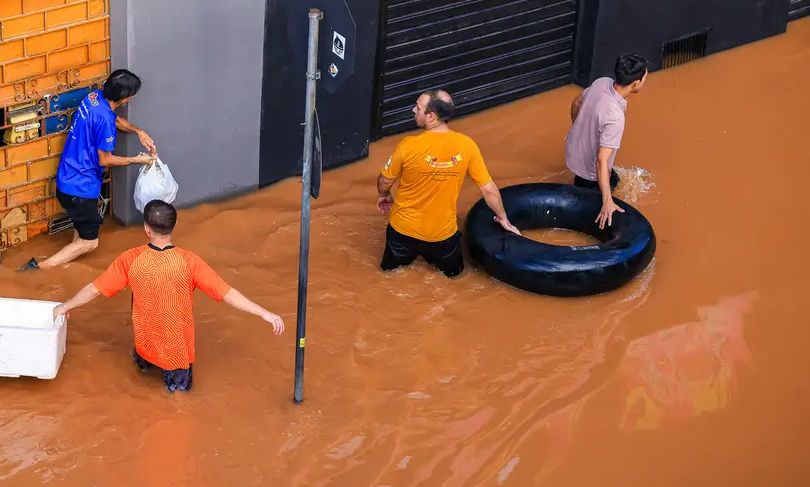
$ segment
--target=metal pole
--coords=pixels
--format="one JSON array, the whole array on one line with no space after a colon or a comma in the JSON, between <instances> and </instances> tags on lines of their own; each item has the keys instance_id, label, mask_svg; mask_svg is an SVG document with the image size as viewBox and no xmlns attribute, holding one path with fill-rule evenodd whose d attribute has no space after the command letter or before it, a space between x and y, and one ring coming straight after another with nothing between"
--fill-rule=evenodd
<instances>
[{"instance_id":1,"label":"metal pole","mask_svg":"<svg viewBox=\"0 0 810 487\"><path fill-rule=\"evenodd\" d=\"M317 69L318 54L319 22L324 16L319 9L310 9L308 14L309 22L308 57L307 70L304 143L303 149L302 202L300 236L299 271L295 371L294 401L300 404L303 400L304 358L306 330L306 313L310 227L310 209L312 156L314 133L314 114L316 102L316 85L321 73Z\"/></svg>"}]
</instances>

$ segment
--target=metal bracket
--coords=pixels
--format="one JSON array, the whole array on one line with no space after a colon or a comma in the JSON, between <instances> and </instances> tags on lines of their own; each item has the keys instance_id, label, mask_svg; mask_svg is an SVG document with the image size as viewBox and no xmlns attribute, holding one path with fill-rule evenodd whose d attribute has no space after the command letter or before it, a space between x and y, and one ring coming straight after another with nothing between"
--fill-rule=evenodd
<instances>
[{"instance_id":1,"label":"metal bracket","mask_svg":"<svg viewBox=\"0 0 810 487\"><path fill-rule=\"evenodd\" d=\"M72 221L66 215L61 217L53 218L49 222L48 234L53 235L55 234L73 227Z\"/></svg>"}]
</instances>

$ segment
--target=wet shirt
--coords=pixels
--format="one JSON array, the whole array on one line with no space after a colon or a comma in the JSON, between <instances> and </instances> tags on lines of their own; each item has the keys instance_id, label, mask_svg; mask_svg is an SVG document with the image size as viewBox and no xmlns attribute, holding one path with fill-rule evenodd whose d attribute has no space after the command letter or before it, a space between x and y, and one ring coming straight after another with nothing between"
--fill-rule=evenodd
<instances>
[{"instance_id":1,"label":"wet shirt","mask_svg":"<svg viewBox=\"0 0 810 487\"><path fill-rule=\"evenodd\" d=\"M194 344L193 298L195 289L200 289L216 301L221 301L230 288L202 259L192 252L170 246L162 250L151 245L130 249L117 258L101 276L94 281L95 286L101 294L109 298L129 285L133 295L132 315L135 347L138 354L149 362L165 370L187 369L195 361Z\"/></svg>"},{"instance_id":2,"label":"wet shirt","mask_svg":"<svg viewBox=\"0 0 810 487\"><path fill-rule=\"evenodd\" d=\"M390 225L399 233L427 242L437 242L451 237L458 231L457 220L457 199L465 177L468 174L479 187L492 181L478 147L472 139L458 132L435 132L425 131L418 135L406 137L397 145L392 155L381 171L384 177L390 179L401 178L395 197L390 218Z\"/></svg>"},{"instance_id":3,"label":"wet shirt","mask_svg":"<svg viewBox=\"0 0 810 487\"><path fill-rule=\"evenodd\" d=\"M56 178L57 187L60 192L70 195L85 198L97 198L101 190L103 168L99 163L98 151L113 152L115 148L116 136L116 116L100 89L87 94L72 116L72 121L61 157Z\"/></svg>"},{"instance_id":4,"label":"wet shirt","mask_svg":"<svg viewBox=\"0 0 810 487\"><path fill-rule=\"evenodd\" d=\"M613 148L609 161L609 169L613 168L617 152L620 147L625 124L625 113L627 102L623 97L616 92L613 86L614 80L607 77L596 79L583 93L583 100L576 119L566 138L566 165L574 174L591 181L597 181L597 159L599 147Z\"/></svg>"}]
</instances>

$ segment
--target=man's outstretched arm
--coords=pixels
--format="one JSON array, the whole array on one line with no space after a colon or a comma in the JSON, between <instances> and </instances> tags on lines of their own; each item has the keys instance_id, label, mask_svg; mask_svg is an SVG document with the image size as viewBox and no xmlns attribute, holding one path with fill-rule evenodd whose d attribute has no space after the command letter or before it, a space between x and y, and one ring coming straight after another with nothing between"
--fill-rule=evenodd
<instances>
[{"instance_id":1,"label":"man's outstretched arm","mask_svg":"<svg viewBox=\"0 0 810 487\"><path fill-rule=\"evenodd\" d=\"M62 315L66 315L71 310L82 306L89 303L95 299L101 294L93 283L90 283L83 288L74 296L64 303L54 308L53 313L55 319Z\"/></svg>"},{"instance_id":2,"label":"man's outstretched arm","mask_svg":"<svg viewBox=\"0 0 810 487\"><path fill-rule=\"evenodd\" d=\"M274 333L278 335L284 331L285 326L283 321L280 317L254 302L249 299L236 289L232 288L223 296L223 301L233 307L240 310L257 316L261 318L272 325L274 329Z\"/></svg>"}]
</instances>

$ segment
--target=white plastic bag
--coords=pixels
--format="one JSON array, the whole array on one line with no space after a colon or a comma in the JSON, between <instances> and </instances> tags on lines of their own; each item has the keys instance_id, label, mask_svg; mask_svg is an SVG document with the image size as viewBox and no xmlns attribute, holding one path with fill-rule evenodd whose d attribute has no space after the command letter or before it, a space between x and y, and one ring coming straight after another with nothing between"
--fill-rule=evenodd
<instances>
[{"instance_id":1,"label":"white plastic bag","mask_svg":"<svg viewBox=\"0 0 810 487\"><path fill-rule=\"evenodd\" d=\"M178 189L178 185L171 173L167 165L158 158L152 165L144 165L140 170L134 189L134 202L137 209L142 213L146 204L153 200L161 200L168 203L172 203L176 197Z\"/></svg>"}]
</instances>

